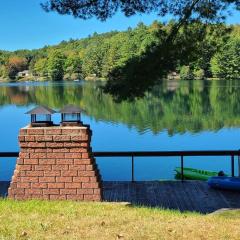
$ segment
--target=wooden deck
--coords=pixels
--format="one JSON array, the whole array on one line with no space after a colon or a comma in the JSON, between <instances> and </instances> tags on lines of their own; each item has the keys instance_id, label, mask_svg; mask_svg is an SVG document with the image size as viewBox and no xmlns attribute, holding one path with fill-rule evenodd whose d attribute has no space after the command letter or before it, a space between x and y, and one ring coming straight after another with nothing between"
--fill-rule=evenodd
<instances>
[{"instance_id":1,"label":"wooden deck","mask_svg":"<svg viewBox=\"0 0 240 240\"><path fill-rule=\"evenodd\" d=\"M202 213L210 213L223 208L240 208L240 192L224 191L211 189L208 187L206 182L200 181L160 181L134 182L136 183L128 182L112 182L103 182L103 189L104 201L113 202L128 202L134 205L138 205L150 207L158 207L168 209L174 209L182 211L194 211ZM7 193L9 182L0 182L0 196L5 197Z\"/></svg>"},{"instance_id":2,"label":"wooden deck","mask_svg":"<svg viewBox=\"0 0 240 240\"><path fill-rule=\"evenodd\" d=\"M140 205L152 207L158 207L168 209L174 209L182 211L193 211L203 213L210 213L223 208L240 208L240 192L225 191L221 190L216 190L209 188L206 182L200 181L183 181L185 182L177 181L156 181L152 182L137 182L133 183L129 182L104 182L103 186L104 198L105 201L114 202L128 202L134 205Z\"/></svg>"}]
</instances>

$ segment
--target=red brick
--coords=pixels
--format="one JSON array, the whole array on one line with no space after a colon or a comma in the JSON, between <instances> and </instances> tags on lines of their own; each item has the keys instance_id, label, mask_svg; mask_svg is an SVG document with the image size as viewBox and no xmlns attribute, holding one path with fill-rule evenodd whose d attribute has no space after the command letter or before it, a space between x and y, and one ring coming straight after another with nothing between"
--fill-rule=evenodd
<instances>
[{"instance_id":1,"label":"red brick","mask_svg":"<svg viewBox=\"0 0 240 240\"><path fill-rule=\"evenodd\" d=\"M91 201L101 201L101 196L99 195L84 195L84 200Z\"/></svg>"},{"instance_id":2,"label":"red brick","mask_svg":"<svg viewBox=\"0 0 240 240\"><path fill-rule=\"evenodd\" d=\"M31 195L23 195L17 194L19 195L15 195L14 198L16 200L27 200L31 199Z\"/></svg>"},{"instance_id":3,"label":"red brick","mask_svg":"<svg viewBox=\"0 0 240 240\"><path fill-rule=\"evenodd\" d=\"M70 148L70 152L75 153L79 153L86 152L89 150L86 148Z\"/></svg>"},{"instance_id":4,"label":"red brick","mask_svg":"<svg viewBox=\"0 0 240 240\"><path fill-rule=\"evenodd\" d=\"M22 177L26 176L26 171L23 171L19 172L18 170L14 170L14 176L17 176Z\"/></svg>"},{"instance_id":5,"label":"red brick","mask_svg":"<svg viewBox=\"0 0 240 240\"><path fill-rule=\"evenodd\" d=\"M76 129L70 128L72 129L62 129L62 134L70 135L73 134L71 135L78 134L80 133L80 129Z\"/></svg>"},{"instance_id":6,"label":"red brick","mask_svg":"<svg viewBox=\"0 0 240 240\"><path fill-rule=\"evenodd\" d=\"M18 136L18 140L21 141L25 141L25 137L23 136Z\"/></svg>"},{"instance_id":7,"label":"red brick","mask_svg":"<svg viewBox=\"0 0 240 240\"><path fill-rule=\"evenodd\" d=\"M70 136L62 135L54 135L53 137L53 141L59 142L60 140L60 142L65 141L70 141Z\"/></svg>"},{"instance_id":8,"label":"red brick","mask_svg":"<svg viewBox=\"0 0 240 240\"><path fill-rule=\"evenodd\" d=\"M70 149L66 148L60 148L56 149L53 149L53 152L57 152L66 153L70 152Z\"/></svg>"},{"instance_id":9,"label":"red brick","mask_svg":"<svg viewBox=\"0 0 240 240\"><path fill-rule=\"evenodd\" d=\"M38 199L45 200L49 200L49 196L48 195L38 194L32 194L31 197L31 199Z\"/></svg>"},{"instance_id":10,"label":"red brick","mask_svg":"<svg viewBox=\"0 0 240 240\"><path fill-rule=\"evenodd\" d=\"M90 177L90 182L98 182L98 177Z\"/></svg>"},{"instance_id":11,"label":"red brick","mask_svg":"<svg viewBox=\"0 0 240 240\"><path fill-rule=\"evenodd\" d=\"M64 143L64 147L70 147L68 148L76 147L74 148L78 147L81 147L81 143L75 142L64 142L63 145Z\"/></svg>"},{"instance_id":12,"label":"red brick","mask_svg":"<svg viewBox=\"0 0 240 240\"><path fill-rule=\"evenodd\" d=\"M35 148L43 148L47 145L46 144L45 142L29 142L27 145L27 147L29 147L32 148L30 147Z\"/></svg>"},{"instance_id":13,"label":"red brick","mask_svg":"<svg viewBox=\"0 0 240 240\"><path fill-rule=\"evenodd\" d=\"M80 144L82 145L80 146L84 147L88 147L89 143L87 142L85 142Z\"/></svg>"},{"instance_id":14,"label":"red brick","mask_svg":"<svg viewBox=\"0 0 240 240\"><path fill-rule=\"evenodd\" d=\"M38 164L38 159L24 159L24 164L29 165L34 165Z\"/></svg>"},{"instance_id":15,"label":"red brick","mask_svg":"<svg viewBox=\"0 0 240 240\"><path fill-rule=\"evenodd\" d=\"M47 158L64 158L64 153L47 153Z\"/></svg>"},{"instance_id":16,"label":"red brick","mask_svg":"<svg viewBox=\"0 0 240 240\"><path fill-rule=\"evenodd\" d=\"M25 194L25 189L21 188L16 188L18 189L11 189L11 193L13 194L22 195L20 194Z\"/></svg>"},{"instance_id":17,"label":"red brick","mask_svg":"<svg viewBox=\"0 0 240 240\"><path fill-rule=\"evenodd\" d=\"M28 146L28 142L21 142L19 143L21 148L27 148Z\"/></svg>"},{"instance_id":18,"label":"red brick","mask_svg":"<svg viewBox=\"0 0 240 240\"><path fill-rule=\"evenodd\" d=\"M22 135L26 135L27 133L27 129L22 129L24 128L20 129L20 130L19 134Z\"/></svg>"},{"instance_id":19,"label":"red brick","mask_svg":"<svg viewBox=\"0 0 240 240\"><path fill-rule=\"evenodd\" d=\"M66 200L66 198L67 200L66 195L50 195L50 200Z\"/></svg>"},{"instance_id":20,"label":"red brick","mask_svg":"<svg viewBox=\"0 0 240 240\"><path fill-rule=\"evenodd\" d=\"M89 188L87 189L91 188L95 189L93 188L99 188L99 183L82 183L82 188Z\"/></svg>"},{"instance_id":21,"label":"red brick","mask_svg":"<svg viewBox=\"0 0 240 240\"><path fill-rule=\"evenodd\" d=\"M28 177L35 176L43 176L43 174L44 176L43 171L26 171L26 176L30 176Z\"/></svg>"},{"instance_id":22,"label":"red brick","mask_svg":"<svg viewBox=\"0 0 240 240\"><path fill-rule=\"evenodd\" d=\"M43 189L43 194L55 194L59 195L60 191L59 189Z\"/></svg>"},{"instance_id":23,"label":"red brick","mask_svg":"<svg viewBox=\"0 0 240 240\"><path fill-rule=\"evenodd\" d=\"M23 164L24 164L24 160L19 158L18 157L16 163L20 165Z\"/></svg>"},{"instance_id":24,"label":"red brick","mask_svg":"<svg viewBox=\"0 0 240 240\"><path fill-rule=\"evenodd\" d=\"M44 171L44 176L60 176L60 174L61 176L60 171L52 170L50 171Z\"/></svg>"},{"instance_id":25,"label":"red brick","mask_svg":"<svg viewBox=\"0 0 240 240\"><path fill-rule=\"evenodd\" d=\"M35 136L35 140L39 142L46 141L52 141L53 137L49 135L45 135L41 136Z\"/></svg>"},{"instance_id":26,"label":"red brick","mask_svg":"<svg viewBox=\"0 0 240 240\"><path fill-rule=\"evenodd\" d=\"M56 182L55 179L55 177L39 177L39 182L50 182L48 183L52 182Z\"/></svg>"},{"instance_id":27,"label":"red brick","mask_svg":"<svg viewBox=\"0 0 240 240\"><path fill-rule=\"evenodd\" d=\"M18 182L20 179L20 182L29 182L33 183L34 182L38 182L39 180L39 178L37 177L20 177L22 178L18 179Z\"/></svg>"},{"instance_id":28,"label":"red brick","mask_svg":"<svg viewBox=\"0 0 240 240\"><path fill-rule=\"evenodd\" d=\"M29 153L21 152L19 154L20 159L21 158L29 158L30 154Z\"/></svg>"},{"instance_id":29,"label":"red brick","mask_svg":"<svg viewBox=\"0 0 240 240\"><path fill-rule=\"evenodd\" d=\"M82 187L82 183L75 183L71 182L73 183L65 183L65 187L66 189L71 188L69 189L74 188L76 189L77 188L81 188Z\"/></svg>"},{"instance_id":30,"label":"red brick","mask_svg":"<svg viewBox=\"0 0 240 240\"><path fill-rule=\"evenodd\" d=\"M53 168L52 167L51 165L37 165L33 166L34 168L34 170L38 170L49 171ZM53 166L55 166L54 164Z\"/></svg>"},{"instance_id":31,"label":"red brick","mask_svg":"<svg viewBox=\"0 0 240 240\"><path fill-rule=\"evenodd\" d=\"M91 171L96 169L96 166L92 165L85 165L86 167L86 171Z\"/></svg>"},{"instance_id":32,"label":"red brick","mask_svg":"<svg viewBox=\"0 0 240 240\"><path fill-rule=\"evenodd\" d=\"M26 171L24 170L28 171L32 170L32 165L16 165L16 169L18 169L20 171Z\"/></svg>"},{"instance_id":33,"label":"red brick","mask_svg":"<svg viewBox=\"0 0 240 240\"><path fill-rule=\"evenodd\" d=\"M82 158L89 158L89 153L82 153Z\"/></svg>"},{"instance_id":34,"label":"red brick","mask_svg":"<svg viewBox=\"0 0 240 240\"><path fill-rule=\"evenodd\" d=\"M42 193L42 189L26 189L25 192L25 194L32 194L41 195Z\"/></svg>"},{"instance_id":35,"label":"red brick","mask_svg":"<svg viewBox=\"0 0 240 240\"><path fill-rule=\"evenodd\" d=\"M73 177L56 177L56 182L70 183L73 181L72 178Z\"/></svg>"},{"instance_id":36,"label":"red brick","mask_svg":"<svg viewBox=\"0 0 240 240\"><path fill-rule=\"evenodd\" d=\"M69 170L79 170L84 171L86 167L85 166L87 165L69 165Z\"/></svg>"},{"instance_id":37,"label":"red brick","mask_svg":"<svg viewBox=\"0 0 240 240\"><path fill-rule=\"evenodd\" d=\"M85 136L79 135L77 136L71 136L71 141L77 141L77 142L81 141L85 139Z\"/></svg>"},{"instance_id":38,"label":"red brick","mask_svg":"<svg viewBox=\"0 0 240 240\"><path fill-rule=\"evenodd\" d=\"M69 166L67 165L58 165L58 161L57 160L56 165L52 165L52 170L56 171L61 170L68 170L69 168Z\"/></svg>"},{"instance_id":39,"label":"red brick","mask_svg":"<svg viewBox=\"0 0 240 240\"><path fill-rule=\"evenodd\" d=\"M51 188L49 189L53 188L57 189L58 188L64 188L64 183L61 183L57 182L55 183L48 183L48 188Z\"/></svg>"},{"instance_id":40,"label":"red brick","mask_svg":"<svg viewBox=\"0 0 240 240\"><path fill-rule=\"evenodd\" d=\"M44 133L44 129L36 128L28 128L27 130L27 134L32 135L43 135Z\"/></svg>"},{"instance_id":41,"label":"red brick","mask_svg":"<svg viewBox=\"0 0 240 240\"><path fill-rule=\"evenodd\" d=\"M101 196L99 195L94 195L90 194L92 195L84 195L84 200L89 201L101 201Z\"/></svg>"},{"instance_id":42,"label":"red brick","mask_svg":"<svg viewBox=\"0 0 240 240\"><path fill-rule=\"evenodd\" d=\"M77 194L93 194L95 189L77 189Z\"/></svg>"},{"instance_id":43,"label":"red brick","mask_svg":"<svg viewBox=\"0 0 240 240\"><path fill-rule=\"evenodd\" d=\"M35 147L34 152L39 153L49 153L50 151L50 153L54 151L50 148L44 147L46 148L36 148Z\"/></svg>"},{"instance_id":44,"label":"red brick","mask_svg":"<svg viewBox=\"0 0 240 240\"><path fill-rule=\"evenodd\" d=\"M61 134L62 132L62 130L58 128L59 129L55 128L57 129L50 128L49 129L45 129L45 134L49 134L49 135L53 134L53 135L57 134Z\"/></svg>"},{"instance_id":45,"label":"red brick","mask_svg":"<svg viewBox=\"0 0 240 240\"><path fill-rule=\"evenodd\" d=\"M74 164L79 165L88 165L93 163L94 162L90 159L74 159Z\"/></svg>"},{"instance_id":46,"label":"red brick","mask_svg":"<svg viewBox=\"0 0 240 240\"><path fill-rule=\"evenodd\" d=\"M57 159L56 162L57 165L72 165L73 163L73 159L68 159L65 158L61 159Z\"/></svg>"},{"instance_id":47,"label":"red brick","mask_svg":"<svg viewBox=\"0 0 240 240\"><path fill-rule=\"evenodd\" d=\"M64 144L62 143L48 142L46 143L46 147L56 148L60 148L64 147Z\"/></svg>"},{"instance_id":48,"label":"red brick","mask_svg":"<svg viewBox=\"0 0 240 240\"><path fill-rule=\"evenodd\" d=\"M45 165L51 165L55 164L56 160L54 159L39 159L39 164L42 165L40 164Z\"/></svg>"},{"instance_id":49,"label":"red brick","mask_svg":"<svg viewBox=\"0 0 240 240\"><path fill-rule=\"evenodd\" d=\"M31 186L33 188L39 189L40 187L40 189L47 188L47 183L32 183Z\"/></svg>"},{"instance_id":50,"label":"red brick","mask_svg":"<svg viewBox=\"0 0 240 240\"><path fill-rule=\"evenodd\" d=\"M96 172L94 171L78 171L78 176L87 177L92 177L96 176Z\"/></svg>"},{"instance_id":51,"label":"red brick","mask_svg":"<svg viewBox=\"0 0 240 240\"><path fill-rule=\"evenodd\" d=\"M74 176L78 176L78 171L76 170L66 170L68 171L63 170L61 173L61 176L66 177Z\"/></svg>"},{"instance_id":52,"label":"red brick","mask_svg":"<svg viewBox=\"0 0 240 240\"><path fill-rule=\"evenodd\" d=\"M34 142L35 140L35 136L31 136L27 135L26 137L25 135L25 141L28 142Z\"/></svg>"},{"instance_id":53,"label":"red brick","mask_svg":"<svg viewBox=\"0 0 240 240\"><path fill-rule=\"evenodd\" d=\"M29 148L22 148L21 147L20 152L24 152L29 153L35 152L35 149ZM22 145L21 142L20 145Z\"/></svg>"},{"instance_id":54,"label":"red brick","mask_svg":"<svg viewBox=\"0 0 240 240\"><path fill-rule=\"evenodd\" d=\"M101 189L94 189L94 194L97 195L101 195L102 193L101 194Z\"/></svg>"},{"instance_id":55,"label":"red brick","mask_svg":"<svg viewBox=\"0 0 240 240\"><path fill-rule=\"evenodd\" d=\"M90 182L90 178L88 177L73 177L73 182Z\"/></svg>"},{"instance_id":56,"label":"red brick","mask_svg":"<svg viewBox=\"0 0 240 240\"><path fill-rule=\"evenodd\" d=\"M36 158L34 159L40 158L44 158L45 159L47 155L45 154L47 153L30 153L30 158Z\"/></svg>"},{"instance_id":57,"label":"red brick","mask_svg":"<svg viewBox=\"0 0 240 240\"><path fill-rule=\"evenodd\" d=\"M29 183L25 182L27 183L23 182L25 183L21 182L17 182L17 188L30 188L30 183Z\"/></svg>"},{"instance_id":58,"label":"red brick","mask_svg":"<svg viewBox=\"0 0 240 240\"><path fill-rule=\"evenodd\" d=\"M75 189L60 189L60 194L76 194L77 192L77 190Z\"/></svg>"},{"instance_id":59,"label":"red brick","mask_svg":"<svg viewBox=\"0 0 240 240\"><path fill-rule=\"evenodd\" d=\"M77 158L81 158L81 153L65 153L65 158L74 158L72 159Z\"/></svg>"},{"instance_id":60,"label":"red brick","mask_svg":"<svg viewBox=\"0 0 240 240\"><path fill-rule=\"evenodd\" d=\"M67 199L70 200L83 200L84 199L83 195L67 195Z\"/></svg>"}]
</instances>

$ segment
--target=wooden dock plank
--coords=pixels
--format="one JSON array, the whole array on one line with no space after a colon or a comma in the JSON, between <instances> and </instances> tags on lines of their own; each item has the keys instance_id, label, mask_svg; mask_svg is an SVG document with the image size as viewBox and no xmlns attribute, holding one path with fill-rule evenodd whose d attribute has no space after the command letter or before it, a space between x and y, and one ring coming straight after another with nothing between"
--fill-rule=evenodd
<instances>
[{"instance_id":1,"label":"wooden dock plank","mask_svg":"<svg viewBox=\"0 0 240 240\"><path fill-rule=\"evenodd\" d=\"M154 207L159 207L169 209L174 209L182 211L194 211L204 213L209 213L222 208L240 208L240 192L234 192L211 189L208 187L206 182L200 181L165 181L163 182L157 181L151 182L137 182L133 183L129 182L108 182L103 182L104 190L104 201L127 201L133 204ZM114 197L108 198L109 194L108 191L114 192Z\"/></svg>"}]
</instances>

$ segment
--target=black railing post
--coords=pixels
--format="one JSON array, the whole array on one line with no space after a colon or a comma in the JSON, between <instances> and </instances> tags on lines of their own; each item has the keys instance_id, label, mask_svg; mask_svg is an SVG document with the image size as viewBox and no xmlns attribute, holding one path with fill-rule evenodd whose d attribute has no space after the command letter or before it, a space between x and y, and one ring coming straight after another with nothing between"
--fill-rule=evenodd
<instances>
[{"instance_id":1,"label":"black railing post","mask_svg":"<svg viewBox=\"0 0 240 240\"><path fill-rule=\"evenodd\" d=\"M234 176L234 172L235 168L234 163L234 155L231 155L231 174L233 178Z\"/></svg>"},{"instance_id":2,"label":"black railing post","mask_svg":"<svg viewBox=\"0 0 240 240\"><path fill-rule=\"evenodd\" d=\"M131 181L134 182L135 182L134 169L134 155L132 155L132 160L131 158L132 162L131 160L132 166L132 172L131 177L132 175Z\"/></svg>"},{"instance_id":3,"label":"black railing post","mask_svg":"<svg viewBox=\"0 0 240 240\"><path fill-rule=\"evenodd\" d=\"M184 179L184 162L183 155L181 155L181 181L185 180Z\"/></svg>"}]
</instances>

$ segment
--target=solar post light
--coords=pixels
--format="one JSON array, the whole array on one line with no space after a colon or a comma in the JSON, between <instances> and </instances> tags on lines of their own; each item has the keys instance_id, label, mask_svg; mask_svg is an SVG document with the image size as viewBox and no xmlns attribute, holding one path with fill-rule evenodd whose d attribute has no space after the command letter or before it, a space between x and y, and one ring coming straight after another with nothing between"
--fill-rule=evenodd
<instances>
[{"instance_id":1,"label":"solar post light","mask_svg":"<svg viewBox=\"0 0 240 240\"><path fill-rule=\"evenodd\" d=\"M64 126L78 126L82 124L81 119L81 115L82 109L79 108L79 107L72 105L68 105L64 107L59 111L61 114L61 125Z\"/></svg>"},{"instance_id":2,"label":"solar post light","mask_svg":"<svg viewBox=\"0 0 240 240\"><path fill-rule=\"evenodd\" d=\"M51 119L51 115L57 112L47 107L43 106L38 106L33 109L25 113L31 115L31 126L34 127L43 127L52 126L53 124L52 120Z\"/></svg>"}]
</instances>

